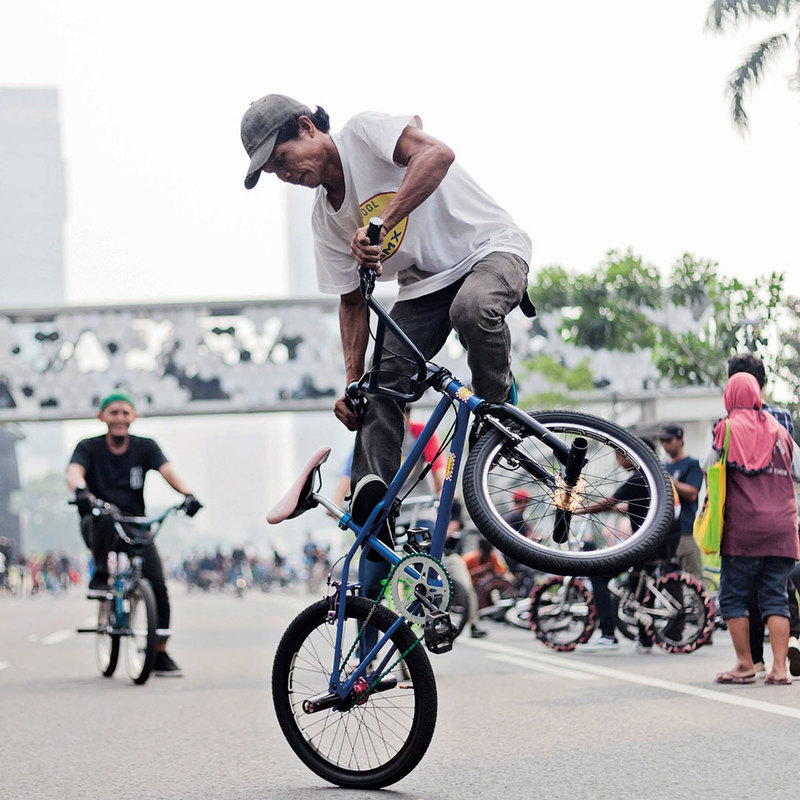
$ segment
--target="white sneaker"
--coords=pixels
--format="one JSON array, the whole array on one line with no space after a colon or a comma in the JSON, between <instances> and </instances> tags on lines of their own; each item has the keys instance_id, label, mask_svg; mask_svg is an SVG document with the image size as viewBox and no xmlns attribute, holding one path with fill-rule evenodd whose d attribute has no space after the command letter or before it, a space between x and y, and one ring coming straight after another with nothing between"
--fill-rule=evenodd
<instances>
[{"instance_id":1,"label":"white sneaker","mask_svg":"<svg viewBox=\"0 0 800 800\"><path fill-rule=\"evenodd\" d=\"M652 654L652 645L645 645L638 641L637 641L635 645L635 652L642 654Z\"/></svg>"},{"instance_id":2,"label":"white sneaker","mask_svg":"<svg viewBox=\"0 0 800 800\"><path fill-rule=\"evenodd\" d=\"M602 636L593 641L577 645L575 650L582 652L594 652L613 651L619 649L619 644L613 637Z\"/></svg>"}]
</instances>

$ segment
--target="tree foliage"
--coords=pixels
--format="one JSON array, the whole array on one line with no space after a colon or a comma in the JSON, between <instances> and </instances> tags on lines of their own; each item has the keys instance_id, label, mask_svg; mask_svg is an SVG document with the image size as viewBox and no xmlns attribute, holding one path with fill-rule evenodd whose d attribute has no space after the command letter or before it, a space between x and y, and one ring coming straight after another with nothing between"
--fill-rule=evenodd
<instances>
[{"instance_id":1,"label":"tree foliage","mask_svg":"<svg viewBox=\"0 0 800 800\"><path fill-rule=\"evenodd\" d=\"M783 16L793 17L792 33L778 32L767 37L753 46L744 59L729 76L727 90L730 103L730 113L734 127L743 133L748 129L749 119L745 109L745 99L750 90L761 82L768 66L776 61L778 55L794 41L796 53L800 46L800 0L714 0L709 7L706 24L707 28L719 32L727 32L750 20L771 20ZM800 64L795 63L795 70L790 79L790 86L796 89L800 80Z\"/></svg>"},{"instance_id":2,"label":"tree foliage","mask_svg":"<svg viewBox=\"0 0 800 800\"><path fill-rule=\"evenodd\" d=\"M601 264L585 272L568 271L558 265L542 269L535 277L530 292L539 309L555 316L555 330L564 342L579 347L625 352L649 349L660 376L676 386L699 385L723 387L726 379L726 357L745 348L756 352L764 358L768 371L781 372L782 361L792 351L800 366L800 344L794 351L781 337L779 323L793 313L795 323L800 321L800 304L782 301L783 275L772 273L749 283L720 275L715 262L685 254L665 274L629 251L622 254L612 250ZM562 375L558 382L567 385ZM541 366L536 369L549 376ZM791 339L788 329L784 336Z\"/></svg>"}]
</instances>

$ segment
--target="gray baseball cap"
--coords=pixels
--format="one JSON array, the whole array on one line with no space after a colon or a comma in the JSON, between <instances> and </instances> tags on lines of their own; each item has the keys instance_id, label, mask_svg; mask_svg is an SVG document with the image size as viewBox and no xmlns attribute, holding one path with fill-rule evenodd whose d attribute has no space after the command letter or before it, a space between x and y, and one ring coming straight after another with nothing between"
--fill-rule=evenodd
<instances>
[{"instance_id":1,"label":"gray baseball cap","mask_svg":"<svg viewBox=\"0 0 800 800\"><path fill-rule=\"evenodd\" d=\"M305 105L287 96L276 94L269 94L253 102L243 116L241 123L241 140L250 159L250 163L244 183L247 189L253 188L259 180L261 170L272 154L280 127L289 120L300 115L312 115L311 110Z\"/></svg>"}]
</instances>

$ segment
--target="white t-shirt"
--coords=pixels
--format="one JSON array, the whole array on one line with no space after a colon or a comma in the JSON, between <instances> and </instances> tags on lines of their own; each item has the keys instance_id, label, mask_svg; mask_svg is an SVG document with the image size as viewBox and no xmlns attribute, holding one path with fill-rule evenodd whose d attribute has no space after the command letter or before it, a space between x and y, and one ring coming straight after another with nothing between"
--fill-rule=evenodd
<instances>
[{"instance_id":1,"label":"white t-shirt","mask_svg":"<svg viewBox=\"0 0 800 800\"><path fill-rule=\"evenodd\" d=\"M466 274L475 263L491 252L510 252L530 263L531 240L496 203L458 164L453 163L438 188L418 207L385 236L382 260L383 274L377 280L398 280L400 300L416 298L444 288ZM344 171L345 197L340 209L336 212L328 202L326 189L318 187L312 215L312 222L319 290L325 293L345 294L359 288L358 265L350 254L350 242L356 229L366 224L371 216L379 216L396 192L405 174L405 168L393 163L393 155L398 139L407 126L416 124L414 116L394 117L374 112L365 112L354 117L332 138L338 150Z\"/></svg>"}]
</instances>

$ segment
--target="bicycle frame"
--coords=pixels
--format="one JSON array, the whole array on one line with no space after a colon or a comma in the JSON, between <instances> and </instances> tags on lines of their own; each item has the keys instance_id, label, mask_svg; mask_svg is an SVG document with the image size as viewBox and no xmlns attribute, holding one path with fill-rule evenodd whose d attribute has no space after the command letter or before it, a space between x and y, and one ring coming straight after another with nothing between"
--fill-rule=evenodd
<instances>
[{"instance_id":1,"label":"bicycle frame","mask_svg":"<svg viewBox=\"0 0 800 800\"><path fill-rule=\"evenodd\" d=\"M355 541L344 558L341 582L336 588L335 605L337 627L334 650L334 663L329 684L329 703L334 694L343 700L352 690L359 679L364 678L371 660L405 620L401 615L391 627L363 657L353 673L344 681L340 680L346 596L365 584L363 551L370 547L395 569L402 558L379 540L376 533L389 516L404 484L423 455L424 450L449 409L456 405L456 423L448 455L444 482L428 555L441 561L471 416L476 415L504 432L512 441L519 438L503 422L511 422L534 435L549 447L564 466L565 481L576 481L583 459L583 452L569 447L557 436L515 406L503 403L488 403L473 393L445 369L427 360L372 295L375 277L371 271L360 268L362 292L369 308L374 311L378 319L371 367L357 384L348 387L347 394L355 400L358 392L386 396L406 402L418 401L428 388L433 388L443 395L403 463L389 485L383 499L377 504L362 526L352 521L352 517L320 494L312 493L312 498L339 519L339 527L355 532ZM384 337L388 327L409 350L417 375L410 377L411 392L406 393L380 386L378 382ZM553 484L553 476L533 462L526 467L535 478ZM358 584L350 584L349 577L353 559L360 547L363 553L358 566ZM391 651L377 668L378 674L386 668ZM411 567L405 567L412 579L420 576Z\"/></svg>"},{"instance_id":2,"label":"bicycle frame","mask_svg":"<svg viewBox=\"0 0 800 800\"><path fill-rule=\"evenodd\" d=\"M356 524L349 513L344 512L322 496L314 494L314 499L340 518L339 527L355 532L355 541L343 560L341 584L337 588L337 629L334 653L337 666L341 661L345 600L346 594L364 583L364 569L363 546L369 546L394 568L403 558L378 539L376 533L387 518L404 484L423 455L425 448L454 401L458 404L456 415L456 426L447 459L447 467L428 554L440 562L443 555L446 537L471 414L477 405L483 402L469 391L457 380L450 378L442 389L444 394L389 486L383 499L374 509L363 525ZM403 617L398 617L394 624L361 660L360 664L344 683L339 683L339 669L333 670L329 689L344 698L351 691L356 681L363 677L371 660L401 624L405 624ZM350 584L349 577L353 560L361 548L362 553L358 566L358 584ZM419 577L411 571L412 577Z\"/></svg>"}]
</instances>

